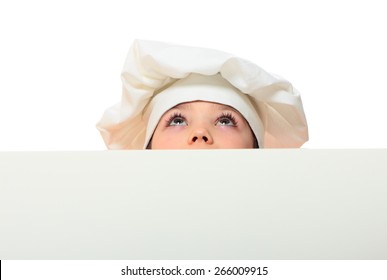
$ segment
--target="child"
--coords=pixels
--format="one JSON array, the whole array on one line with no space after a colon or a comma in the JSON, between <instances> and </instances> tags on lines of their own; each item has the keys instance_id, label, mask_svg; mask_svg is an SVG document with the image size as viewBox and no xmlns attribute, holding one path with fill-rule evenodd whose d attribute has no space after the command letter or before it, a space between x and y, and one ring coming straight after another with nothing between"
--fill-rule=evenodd
<instances>
[{"instance_id":1,"label":"child","mask_svg":"<svg viewBox=\"0 0 387 280\"><path fill-rule=\"evenodd\" d=\"M250 62L223 52L201 48L180 46L148 41L135 41L129 53L122 72L123 92L121 103L107 109L97 127L109 149L180 149L253 148L291 148L300 147L308 138L307 125L300 96L290 83L267 72Z\"/></svg>"}]
</instances>

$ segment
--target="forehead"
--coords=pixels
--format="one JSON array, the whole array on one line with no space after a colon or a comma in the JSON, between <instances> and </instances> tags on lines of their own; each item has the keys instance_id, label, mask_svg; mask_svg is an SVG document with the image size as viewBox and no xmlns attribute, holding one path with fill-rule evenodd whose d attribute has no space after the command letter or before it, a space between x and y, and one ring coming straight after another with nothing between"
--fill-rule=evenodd
<instances>
[{"instance_id":1,"label":"forehead","mask_svg":"<svg viewBox=\"0 0 387 280\"><path fill-rule=\"evenodd\" d=\"M239 113L241 113L232 107L224 104L222 104L213 102L203 101L191 101L193 102L189 102L181 103L177 105L170 109L170 110L174 109L185 110L191 110L193 106L194 107L201 107L219 111L220 110L230 110Z\"/></svg>"}]
</instances>

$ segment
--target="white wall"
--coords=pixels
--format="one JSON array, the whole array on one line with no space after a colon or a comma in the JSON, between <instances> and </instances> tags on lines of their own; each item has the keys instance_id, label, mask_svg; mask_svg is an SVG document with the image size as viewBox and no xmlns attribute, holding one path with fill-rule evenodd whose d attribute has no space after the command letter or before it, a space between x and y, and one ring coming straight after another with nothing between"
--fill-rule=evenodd
<instances>
[{"instance_id":1,"label":"white wall","mask_svg":"<svg viewBox=\"0 0 387 280\"><path fill-rule=\"evenodd\" d=\"M92 1L84 0L52 1L2 0L0 7L0 150L101 150L106 149L95 126L106 108L119 101L121 94L120 72L130 44L135 38L156 40L221 49L251 60L271 72L277 73L292 82L301 93L310 128L310 141L303 147L312 148L386 148L387 144L385 103L387 92L385 85L385 67L387 63L385 27L387 23L383 1L372 0L366 1L323 1L281 0L259 1L254 0L222 1L197 0L193 1L155 0L130 1L126 0Z\"/></svg>"}]
</instances>

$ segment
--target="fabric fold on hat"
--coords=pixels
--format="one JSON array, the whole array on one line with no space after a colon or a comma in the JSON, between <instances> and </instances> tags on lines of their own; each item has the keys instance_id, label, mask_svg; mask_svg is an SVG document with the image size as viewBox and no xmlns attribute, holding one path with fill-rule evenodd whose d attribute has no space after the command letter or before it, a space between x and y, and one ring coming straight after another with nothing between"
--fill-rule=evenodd
<instances>
[{"instance_id":1,"label":"fabric fold on hat","mask_svg":"<svg viewBox=\"0 0 387 280\"><path fill-rule=\"evenodd\" d=\"M179 80L183 80L193 73L203 76L220 77L228 82L243 99L249 101L239 110L251 111L253 116L250 120L241 112L249 123L258 141L260 148L295 148L299 147L308 140L308 129L300 95L296 89L287 81L267 72L253 63L224 52L203 48L172 45L160 42L135 40L129 52L121 75L123 86L121 102L107 109L103 115L97 126L106 144L109 149L143 149L147 144L153 132L155 120L150 118L152 111L155 107L157 96L162 97L161 92L173 89L173 85ZM199 100L221 103L233 107L239 111L235 104L227 104L221 101L226 97L211 98L208 94L201 94L197 92L184 99L181 95L167 106L157 105L154 115L160 115L164 108L171 106L167 110L176 105L171 103L179 102L180 103ZM147 123L152 120L149 129Z\"/></svg>"}]
</instances>

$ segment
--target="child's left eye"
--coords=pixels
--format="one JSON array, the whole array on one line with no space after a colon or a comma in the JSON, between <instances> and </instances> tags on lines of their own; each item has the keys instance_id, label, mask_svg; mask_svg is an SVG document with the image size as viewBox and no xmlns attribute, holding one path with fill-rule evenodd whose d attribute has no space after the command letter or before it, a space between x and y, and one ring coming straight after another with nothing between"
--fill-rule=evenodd
<instances>
[{"instance_id":1,"label":"child's left eye","mask_svg":"<svg viewBox=\"0 0 387 280\"><path fill-rule=\"evenodd\" d=\"M222 118L218 120L217 125L232 126L234 126L235 125L232 120L231 120L227 118Z\"/></svg>"},{"instance_id":2,"label":"child's left eye","mask_svg":"<svg viewBox=\"0 0 387 280\"><path fill-rule=\"evenodd\" d=\"M226 114L228 115L223 115L217 119L216 124L216 125L225 126L236 126L237 124L236 120L235 119L231 114Z\"/></svg>"}]
</instances>

